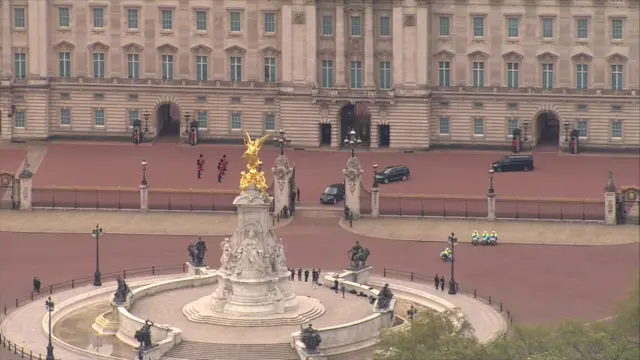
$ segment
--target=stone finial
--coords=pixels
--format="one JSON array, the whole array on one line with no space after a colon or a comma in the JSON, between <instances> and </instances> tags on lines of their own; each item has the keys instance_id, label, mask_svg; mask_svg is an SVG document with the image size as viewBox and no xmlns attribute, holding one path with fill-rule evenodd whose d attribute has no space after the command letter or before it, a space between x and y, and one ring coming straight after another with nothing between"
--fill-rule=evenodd
<instances>
[{"instance_id":1,"label":"stone finial","mask_svg":"<svg viewBox=\"0 0 640 360\"><path fill-rule=\"evenodd\" d=\"M30 165L28 161L28 158L25 156L22 172L19 174L19 178L22 179L31 179L33 175L32 171L30 169Z\"/></svg>"},{"instance_id":2,"label":"stone finial","mask_svg":"<svg viewBox=\"0 0 640 360\"><path fill-rule=\"evenodd\" d=\"M613 177L613 173L614 172L610 171L608 173L608 182L605 188L605 191L608 192L616 192L617 189L614 183Z\"/></svg>"}]
</instances>

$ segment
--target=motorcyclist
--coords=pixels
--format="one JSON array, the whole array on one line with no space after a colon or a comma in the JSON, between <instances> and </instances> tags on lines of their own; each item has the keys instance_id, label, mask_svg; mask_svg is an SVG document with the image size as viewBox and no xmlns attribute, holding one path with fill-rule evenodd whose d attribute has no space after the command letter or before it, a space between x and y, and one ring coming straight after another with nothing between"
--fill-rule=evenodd
<instances>
[{"instance_id":1,"label":"motorcyclist","mask_svg":"<svg viewBox=\"0 0 640 360\"><path fill-rule=\"evenodd\" d=\"M475 241L479 240L480 237L477 231L475 230L474 230L471 237L472 239L473 240L477 240Z\"/></svg>"},{"instance_id":2,"label":"motorcyclist","mask_svg":"<svg viewBox=\"0 0 640 360\"><path fill-rule=\"evenodd\" d=\"M444 254L450 257L452 252L451 253L451 249L448 247L444 249Z\"/></svg>"},{"instance_id":3,"label":"motorcyclist","mask_svg":"<svg viewBox=\"0 0 640 360\"><path fill-rule=\"evenodd\" d=\"M484 241L488 241L489 239L489 233L485 230L482 235L483 242Z\"/></svg>"},{"instance_id":4,"label":"motorcyclist","mask_svg":"<svg viewBox=\"0 0 640 360\"><path fill-rule=\"evenodd\" d=\"M490 237L492 240L496 240L496 241L498 240L498 236L496 231L492 231Z\"/></svg>"}]
</instances>

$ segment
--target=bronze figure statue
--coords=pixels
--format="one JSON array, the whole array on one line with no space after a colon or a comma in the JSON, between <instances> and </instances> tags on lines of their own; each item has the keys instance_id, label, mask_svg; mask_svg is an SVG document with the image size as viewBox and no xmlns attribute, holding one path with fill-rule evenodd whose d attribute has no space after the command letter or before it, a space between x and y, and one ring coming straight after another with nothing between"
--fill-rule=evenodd
<instances>
[{"instance_id":1,"label":"bronze figure statue","mask_svg":"<svg viewBox=\"0 0 640 360\"><path fill-rule=\"evenodd\" d=\"M125 302L130 291L125 281L119 277L116 279L117 283L117 287L113 300L116 303L120 304Z\"/></svg>"},{"instance_id":2,"label":"bronze figure statue","mask_svg":"<svg viewBox=\"0 0 640 360\"><path fill-rule=\"evenodd\" d=\"M204 261L205 254L207 250L206 245L202 238L198 238L198 241L194 244L190 243L187 248L190 259L191 264L197 267L205 266Z\"/></svg>"},{"instance_id":3,"label":"bronze figure statue","mask_svg":"<svg viewBox=\"0 0 640 360\"><path fill-rule=\"evenodd\" d=\"M383 288L380 291L378 295L377 304L377 308L381 310L389 308L391 301L393 297L393 294L389 288L389 284L385 284Z\"/></svg>"},{"instance_id":4,"label":"bronze figure statue","mask_svg":"<svg viewBox=\"0 0 640 360\"><path fill-rule=\"evenodd\" d=\"M301 338L300 336L301 341L305 346L307 353L315 353L318 351L318 347L322 341L322 338L317 330L313 329L312 324L309 324L305 330L301 325L301 332L300 330Z\"/></svg>"},{"instance_id":5,"label":"bronze figure statue","mask_svg":"<svg viewBox=\"0 0 640 360\"><path fill-rule=\"evenodd\" d=\"M363 268L367 266L366 262L370 254L369 248L363 248L357 240L355 244L348 252L350 255L350 263L349 270L358 270Z\"/></svg>"},{"instance_id":6,"label":"bronze figure statue","mask_svg":"<svg viewBox=\"0 0 640 360\"><path fill-rule=\"evenodd\" d=\"M147 319L145 323L141 329L135 332L134 338L140 343L139 349L144 350L151 348L152 345L151 340L151 327L155 324Z\"/></svg>"}]
</instances>

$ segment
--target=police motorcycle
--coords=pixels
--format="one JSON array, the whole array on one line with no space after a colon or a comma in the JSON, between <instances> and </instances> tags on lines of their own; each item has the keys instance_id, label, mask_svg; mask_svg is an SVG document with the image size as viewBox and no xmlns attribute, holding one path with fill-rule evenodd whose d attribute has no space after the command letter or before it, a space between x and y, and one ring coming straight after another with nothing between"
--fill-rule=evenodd
<instances>
[{"instance_id":1,"label":"police motorcycle","mask_svg":"<svg viewBox=\"0 0 640 360\"><path fill-rule=\"evenodd\" d=\"M484 231L482 235L481 242L482 245L486 245L489 244L489 240L490 236L488 232L486 231Z\"/></svg>"},{"instance_id":2,"label":"police motorcycle","mask_svg":"<svg viewBox=\"0 0 640 360\"><path fill-rule=\"evenodd\" d=\"M480 240L480 237L477 231L474 231L471 236L471 241L474 246L479 244Z\"/></svg>"},{"instance_id":3,"label":"police motorcycle","mask_svg":"<svg viewBox=\"0 0 640 360\"><path fill-rule=\"evenodd\" d=\"M498 241L498 236L496 231L492 231L490 235L489 234L488 243L490 245L497 245Z\"/></svg>"},{"instance_id":4,"label":"police motorcycle","mask_svg":"<svg viewBox=\"0 0 640 360\"><path fill-rule=\"evenodd\" d=\"M440 254L440 256L442 260L448 262L452 260L452 252L450 248L448 247L447 246Z\"/></svg>"}]
</instances>

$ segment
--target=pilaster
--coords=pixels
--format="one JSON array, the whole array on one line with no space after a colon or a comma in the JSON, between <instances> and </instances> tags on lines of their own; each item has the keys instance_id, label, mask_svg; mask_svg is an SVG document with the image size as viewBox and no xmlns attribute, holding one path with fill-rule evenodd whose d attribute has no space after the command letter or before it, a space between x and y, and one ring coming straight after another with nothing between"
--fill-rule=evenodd
<instances>
[{"instance_id":1,"label":"pilaster","mask_svg":"<svg viewBox=\"0 0 640 360\"><path fill-rule=\"evenodd\" d=\"M292 170L289 164L288 158L284 155L280 155L276 160L275 167L271 168L274 175L274 214L280 214L285 205L289 205L290 196L292 189L290 187L290 181L292 174Z\"/></svg>"},{"instance_id":2,"label":"pilaster","mask_svg":"<svg viewBox=\"0 0 640 360\"><path fill-rule=\"evenodd\" d=\"M428 12L426 5L422 5L417 8L417 16L416 27L417 31L416 42L417 42L416 46L417 50L416 63L417 82L419 86L427 86L427 76L430 65L427 47L428 36L423 36L420 34L429 34L429 28L430 28Z\"/></svg>"},{"instance_id":3,"label":"pilaster","mask_svg":"<svg viewBox=\"0 0 640 360\"><path fill-rule=\"evenodd\" d=\"M49 21L48 6L49 0L43 0L39 1L30 1L28 6L27 23L27 35L29 47L29 52L27 58L28 73L39 78L46 78L48 74L47 70L48 66L48 57L50 52L49 48L50 44L49 37Z\"/></svg>"},{"instance_id":4,"label":"pilaster","mask_svg":"<svg viewBox=\"0 0 640 360\"><path fill-rule=\"evenodd\" d=\"M371 190L371 216L374 218L378 218L380 215L379 206L379 202L380 190L378 186L374 186Z\"/></svg>"},{"instance_id":5,"label":"pilaster","mask_svg":"<svg viewBox=\"0 0 640 360\"><path fill-rule=\"evenodd\" d=\"M306 16L306 53L307 69L306 73L307 83L315 86L317 82L317 37L316 6L315 1L308 1L305 8Z\"/></svg>"},{"instance_id":6,"label":"pilaster","mask_svg":"<svg viewBox=\"0 0 640 360\"><path fill-rule=\"evenodd\" d=\"M346 86L345 67L345 32L344 23L345 17L343 0L336 0L336 27L334 36L335 38L335 52L336 56L335 61L335 72L336 76L335 81L335 87L342 87Z\"/></svg>"},{"instance_id":7,"label":"pilaster","mask_svg":"<svg viewBox=\"0 0 640 360\"><path fill-rule=\"evenodd\" d=\"M495 192L488 192L487 196L488 204L487 220L490 221L495 221L496 219L496 207Z\"/></svg>"},{"instance_id":8,"label":"pilaster","mask_svg":"<svg viewBox=\"0 0 640 360\"><path fill-rule=\"evenodd\" d=\"M146 184L142 184L138 187L140 187L140 210L141 212L145 212L149 210L148 203L148 185Z\"/></svg>"},{"instance_id":9,"label":"pilaster","mask_svg":"<svg viewBox=\"0 0 640 360\"><path fill-rule=\"evenodd\" d=\"M616 192L604 192L605 210L605 225L617 225L616 197Z\"/></svg>"},{"instance_id":10,"label":"pilaster","mask_svg":"<svg viewBox=\"0 0 640 360\"><path fill-rule=\"evenodd\" d=\"M360 165L359 160L355 157L350 157L346 167L343 171L345 178L345 203L352 215L354 220L359 218L361 214L360 207L361 180L363 171Z\"/></svg>"},{"instance_id":11,"label":"pilaster","mask_svg":"<svg viewBox=\"0 0 640 360\"><path fill-rule=\"evenodd\" d=\"M374 61L375 57L374 50L374 37L373 24L374 20L373 15L373 5L371 0L365 0L365 7L364 29L365 59L364 67L365 75L363 87L368 88L375 88L375 68Z\"/></svg>"},{"instance_id":12,"label":"pilaster","mask_svg":"<svg viewBox=\"0 0 640 360\"><path fill-rule=\"evenodd\" d=\"M10 78L13 72L13 67L11 63L12 35L11 26L12 22L11 1L2 1L0 4L2 8L0 13L2 17L0 32L0 45L2 48L0 63L0 74L1 74Z\"/></svg>"},{"instance_id":13,"label":"pilaster","mask_svg":"<svg viewBox=\"0 0 640 360\"><path fill-rule=\"evenodd\" d=\"M292 19L292 7L289 2L285 2L281 7L282 25L282 44L281 42L282 50L282 83L292 83L292 28L293 24Z\"/></svg>"},{"instance_id":14,"label":"pilaster","mask_svg":"<svg viewBox=\"0 0 640 360\"><path fill-rule=\"evenodd\" d=\"M393 57L393 73L392 79L394 87L399 87L403 85L404 81L403 79L404 75L403 69L404 65L404 59L403 55L404 49L404 39L403 32L404 28L403 19L404 14L403 13L402 1L394 0L393 3L393 14L392 12L393 22L392 26L393 32L393 43L392 47Z\"/></svg>"}]
</instances>

